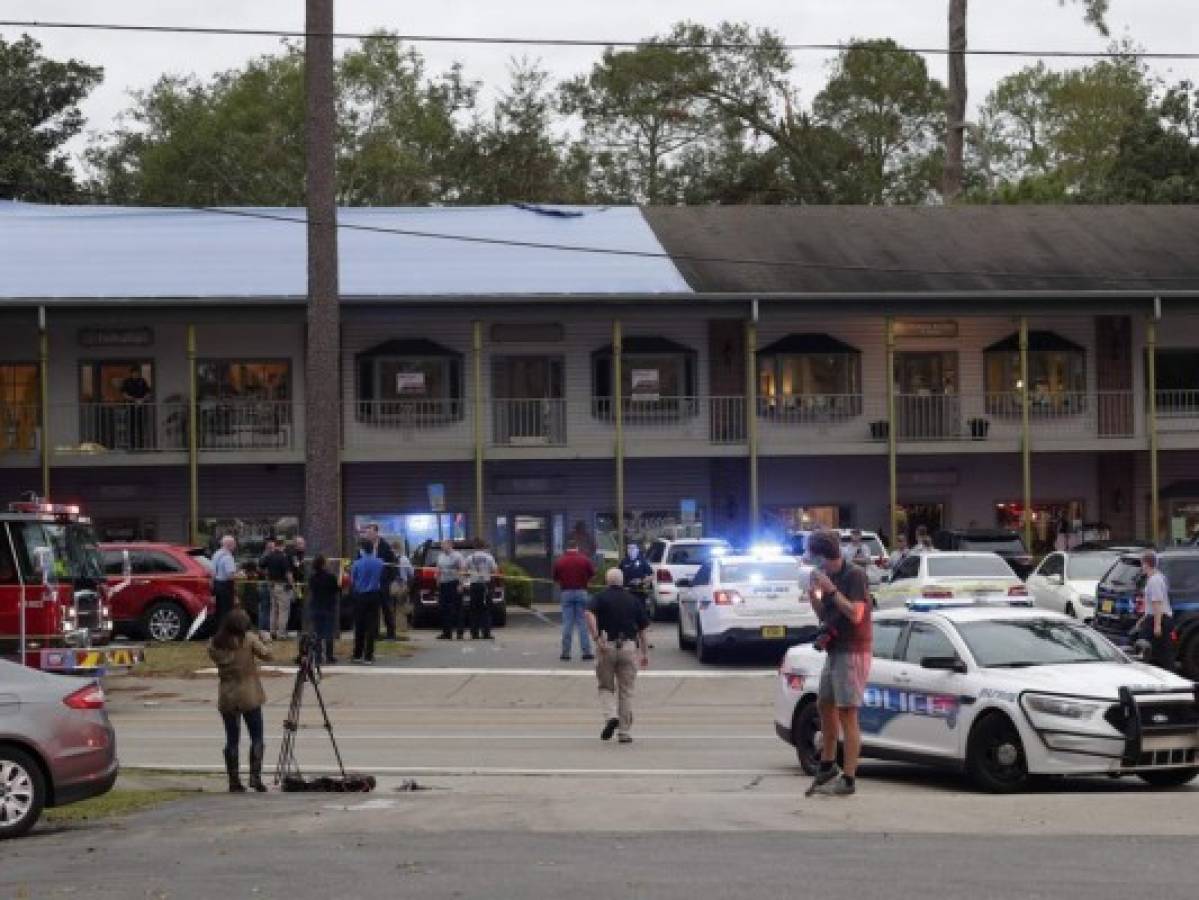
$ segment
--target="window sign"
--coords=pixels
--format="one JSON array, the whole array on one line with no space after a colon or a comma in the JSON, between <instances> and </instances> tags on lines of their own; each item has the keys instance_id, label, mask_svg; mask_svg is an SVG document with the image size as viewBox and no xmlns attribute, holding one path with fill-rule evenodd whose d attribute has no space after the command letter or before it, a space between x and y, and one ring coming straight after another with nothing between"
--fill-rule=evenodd
<instances>
[{"instance_id":1,"label":"window sign","mask_svg":"<svg viewBox=\"0 0 1199 900\"><path fill-rule=\"evenodd\" d=\"M408 371L406 372L397 372L395 376L396 394L400 396L425 396L427 391L426 384L425 371Z\"/></svg>"},{"instance_id":2,"label":"window sign","mask_svg":"<svg viewBox=\"0 0 1199 900\"><path fill-rule=\"evenodd\" d=\"M446 509L445 485L440 483L430 483L427 487L429 503L430 509L435 512L444 512Z\"/></svg>"},{"instance_id":3,"label":"window sign","mask_svg":"<svg viewBox=\"0 0 1199 900\"><path fill-rule=\"evenodd\" d=\"M631 393L634 400L657 401L660 395L660 374L658 369L640 368L633 368L631 372Z\"/></svg>"}]
</instances>

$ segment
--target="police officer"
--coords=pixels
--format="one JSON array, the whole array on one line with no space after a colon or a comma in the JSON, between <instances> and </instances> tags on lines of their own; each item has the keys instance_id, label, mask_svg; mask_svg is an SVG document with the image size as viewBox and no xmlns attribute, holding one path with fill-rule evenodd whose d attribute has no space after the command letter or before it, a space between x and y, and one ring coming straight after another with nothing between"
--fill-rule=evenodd
<instances>
[{"instance_id":1,"label":"police officer","mask_svg":"<svg viewBox=\"0 0 1199 900\"><path fill-rule=\"evenodd\" d=\"M646 636L649 620L643 604L623 587L625 578L619 569L610 569L605 577L607 587L590 600L586 613L588 631L597 648L596 672L605 722L601 735L602 740L608 740L617 732L620 744L632 743L630 732L633 721L632 703L638 664L645 669L649 663Z\"/></svg>"}]
</instances>

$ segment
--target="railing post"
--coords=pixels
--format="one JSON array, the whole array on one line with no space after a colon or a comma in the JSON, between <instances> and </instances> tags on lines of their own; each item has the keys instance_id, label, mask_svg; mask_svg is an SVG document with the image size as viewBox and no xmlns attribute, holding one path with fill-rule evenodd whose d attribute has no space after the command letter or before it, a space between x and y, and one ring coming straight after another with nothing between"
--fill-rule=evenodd
<instances>
[{"instance_id":1,"label":"railing post","mask_svg":"<svg viewBox=\"0 0 1199 900\"><path fill-rule=\"evenodd\" d=\"M750 317L746 324L745 334L746 338L746 430L749 473L748 477L749 495L749 526L748 533L750 540L754 539L760 526L760 516L757 399L757 337L758 303L755 299L752 305Z\"/></svg>"},{"instance_id":2,"label":"railing post","mask_svg":"<svg viewBox=\"0 0 1199 900\"><path fill-rule=\"evenodd\" d=\"M624 449L623 410L623 375L622 362L623 342L621 321L617 319L613 321L612 378L612 394L614 406L616 487L616 544L619 549L624 545L625 487L624 482Z\"/></svg>"},{"instance_id":3,"label":"railing post","mask_svg":"<svg viewBox=\"0 0 1199 900\"><path fill-rule=\"evenodd\" d=\"M1150 482L1150 528L1149 532L1153 545L1157 547L1160 536L1160 511L1157 408L1156 345L1156 321L1152 317L1147 323L1147 404L1147 426L1149 442Z\"/></svg>"},{"instance_id":4,"label":"railing post","mask_svg":"<svg viewBox=\"0 0 1199 900\"><path fill-rule=\"evenodd\" d=\"M888 434L888 495L890 539L894 547L898 540L899 516L898 499L896 402L894 374L895 356L895 325L893 315L886 318L886 391Z\"/></svg>"},{"instance_id":5,"label":"railing post","mask_svg":"<svg viewBox=\"0 0 1199 900\"><path fill-rule=\"evenodd\" d=\"M475 320L473 324L472 349L473 359L474 396L473 411L475 504L475 535L477 539L485 539L486 531L484 504L484 454L483 431L483 388L482 365L483 330L481 321Z\"/></svg>"},{"instance_id":6,"label":"railing post","mask_svg":"<svg viewBox=\"0 0 1199 900\"><path fill-rule=\"evenodd\" d=\"M41 421L41 443L40 450L42 497L48 500L50 496L50 416L48 382L49 374L49 344L45 306L40 306L38 310L39 356L39 386Z\"/></svg>"},{"instance_id":7,"label":"railing post","mask_svg":"<svg viewBox=\"0 0 1199 900\"><path fill-rule=\"evenodd\" d=\"M198 425L198 408L196 362L196 332L194 324L187 325L188 393L188 405L187 418L189 478L189 541L194 545L199 544Z\"/></svg>"},{"instance_id":8,"label":"railing post","mask_svg":"<svg viewBox=\"0 0 1199 900\"><path fill-rule=\"evenodd\" d=\"M1021 316L1019 322L1020 389L1022 422L1021 429L1023 505L1022 519L1024 543L1030 552L1032 547L1032 503L1031 470L1029 371L1028 358L1028 321L1026 316Z\"/></svg>"}]
</instances>

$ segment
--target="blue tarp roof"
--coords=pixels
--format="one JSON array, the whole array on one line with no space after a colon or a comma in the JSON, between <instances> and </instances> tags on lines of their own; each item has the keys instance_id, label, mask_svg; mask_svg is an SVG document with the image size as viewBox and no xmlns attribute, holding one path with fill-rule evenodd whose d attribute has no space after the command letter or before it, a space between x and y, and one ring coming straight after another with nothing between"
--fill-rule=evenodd
<instances>
[{"instance_id":1,"label":"blue tarp roof","mask_svg":"<svg viewBox=\"0 0 1199 900\"><path fill-rule=\"evenodd\" d=\"M47 206L0 201L0 299L173 298L302 298L306 293L306 231L304 209L254 209L223 211L85 206ZM623 295L689 293L690 289L670 259L503 245L339 228L340 290L343 297ZM453 236L661 254L663 249L637 207L586 208L499 206L434 208L346 208L338 214L343 225Z\"/></svg>"}]
</instances>

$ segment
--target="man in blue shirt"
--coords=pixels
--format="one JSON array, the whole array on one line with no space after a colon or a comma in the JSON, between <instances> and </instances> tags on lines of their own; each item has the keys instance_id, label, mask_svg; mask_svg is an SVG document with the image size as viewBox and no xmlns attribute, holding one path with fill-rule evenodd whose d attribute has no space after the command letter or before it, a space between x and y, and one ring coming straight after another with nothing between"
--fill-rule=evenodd
<instances>
[{"instance_id":1,"label":"man in blue shirt","mask_svg":"<svg viewBox=\"0 0 1199 900\"><path fill-rule=\"evenodd\" d=\"M374 650L379 624L379 619L383 593L384 562L375 554L372 546L366 541L361 544L359 558L352 564L350 573L355 615L355 631L352 663L372 665L374 661Z\"/></svg>"}]
</instances>

